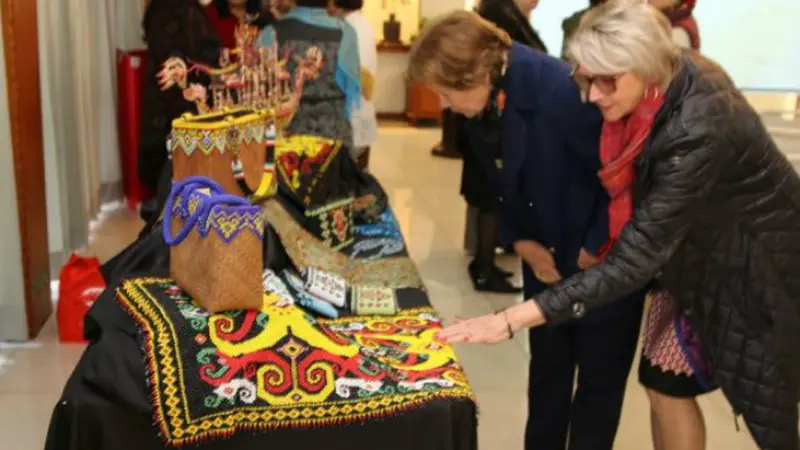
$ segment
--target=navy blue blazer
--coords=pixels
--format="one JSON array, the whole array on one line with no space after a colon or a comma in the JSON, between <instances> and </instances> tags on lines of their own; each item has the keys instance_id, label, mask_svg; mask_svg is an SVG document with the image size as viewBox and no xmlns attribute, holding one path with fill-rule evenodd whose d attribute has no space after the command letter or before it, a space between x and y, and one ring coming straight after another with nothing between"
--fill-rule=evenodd
<instances>
[{"instance_id":1,"label":"navy blue blazer","mask_svg":"<svg viewBox=\"0 0 800 450\"><path fill-rule=\"evenodd\" d=\"M480 120L467 121L466 129L474 152L488 171L496 201L502 237L507 245L520 240L534 240L551 249L559 271L564 279L579 271L576 260L582 247L596 255L608 239L608 210L609 198L597 175L600 168L599 145L602 117L594 105L582 102L579 90L570 76L570 68L565 62L514 42L505 81L506 105L502 113L502 168L498 169L489 149L480 148ZM530 299L546 287L533 274L527 264L523 264L525 296Z\"/></svg>"}]
</instances>

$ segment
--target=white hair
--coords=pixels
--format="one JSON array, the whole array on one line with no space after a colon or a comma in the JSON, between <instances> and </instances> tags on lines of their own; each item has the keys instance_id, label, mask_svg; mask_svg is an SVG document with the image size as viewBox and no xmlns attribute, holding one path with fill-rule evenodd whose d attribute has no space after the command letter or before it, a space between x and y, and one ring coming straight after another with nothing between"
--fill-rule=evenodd
<instances>
[{"instance_id":1,"label":"white hair","mask_svg":"<svg viewBox=\"0 0 800 450\"><path fill-rule=\"evenodd\" d=\"M648 81L662 85L668 84L677 66L681 50L672 40L671 27L665 15L642 0L610 0L586 12L578 29L568 44L568 56L576 63L595 74L612 75L629 71L634 71Z\"/></svg>"}]
</instances>

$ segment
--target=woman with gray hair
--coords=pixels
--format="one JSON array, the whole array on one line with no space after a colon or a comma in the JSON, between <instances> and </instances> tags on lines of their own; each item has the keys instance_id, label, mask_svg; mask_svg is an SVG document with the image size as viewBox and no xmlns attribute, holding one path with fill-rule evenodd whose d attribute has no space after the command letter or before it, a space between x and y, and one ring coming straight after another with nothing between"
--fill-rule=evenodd
<instances>
[{"instance_id":1,"label":"woman with gray hair","mask_svg":"<svg viewBox=\"0 0 800 450\"><path fill-rule=\"evenodd\" d=\"M682 53L673 42L667 18L641 0L612 0L587 12L569 45L569 53L575 64L574 77L586 99L598 105L604 119L601 141L602 169L598 175L612 199L609 209L611 242L599 263L550 287L531 300L494 314L457 322L438 335L446 342L497 343L528 327L557 324L599 308L656 280L659 293L653 305L674 305L674 310L683 314L666 321L674 333L691 327L696 333L697 352L685 347L676 368L687 364L693 377L707 371L690 365L692 361L707 361L708 382L719 384L737 416L742 415L760 449L797 450L800 446L798 435L798 396L800 377L800 177L779 150L755 112L724 71L713 62L693 52ZM688 443L669 433L684 433L682 429L654 430L656 449L703 449L705 437L701 434ZM691 333L686 332L684 342L693 342ZM665 369L676 371L668 360Z\"/></svg>"}]
</instances>

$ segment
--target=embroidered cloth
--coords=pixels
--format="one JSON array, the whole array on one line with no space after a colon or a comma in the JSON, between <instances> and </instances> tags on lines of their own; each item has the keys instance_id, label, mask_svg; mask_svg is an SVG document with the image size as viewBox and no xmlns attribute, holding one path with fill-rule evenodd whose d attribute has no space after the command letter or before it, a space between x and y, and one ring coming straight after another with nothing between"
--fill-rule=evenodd
<instances>
[{"instance_id":1,"label":"embroidered cloth","mask_svg":"<svg viewBox=\"0 0 800 450\"><path fill-rule=\"evenodd\" d=\"M209 315L171 280L155 278L130 278L117 291L118 301L133 317L142 331L147 370L156 423L167 443L173 446L194 443L213 437L225 437L242 430L319 427L351 424L393 415L436 399L474 399L452 348L435 341L433 336L442 326L432 308L406 310L393 317L362 317L331 320L315 320L298 308L273 294L266 294L261 311L235 312Z\"/></svg>"},{"instance_id":2,"label":"embroidered cloth","mask_svg":"<svg viewBox=\"0 0 800 450\"><path fill-rule=\"evenodd\" d=\"M353 258L342 252L333 249L299 225L289 212L276 200L268 200L263 205L263 209L270 224L275 230L293 264L298 270L303 271L311 267L341 275L350 285L359 284L372 285L390 288L424 288L422 280L413 261L407 256L403 242L396 239L383 238L360 240L346 250L356 254Z\"/></svg>"}]
</instances>

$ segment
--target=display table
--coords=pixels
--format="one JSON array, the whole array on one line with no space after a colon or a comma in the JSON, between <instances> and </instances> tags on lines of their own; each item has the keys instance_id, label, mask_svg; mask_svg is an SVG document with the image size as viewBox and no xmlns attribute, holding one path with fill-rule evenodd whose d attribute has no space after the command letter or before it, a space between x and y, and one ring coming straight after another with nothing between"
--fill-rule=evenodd
<instances>
[{"instance_id":1,"label":"display table","mask_svg":"<svg viewBox=\"0 0 800 450\"><path fill-rule=\"evenodd\" d=\"M142 273L128 274L115 288L105 291L86 319L86 331L91 342L67 384L52 416L46 450L144 450L174 448L221 449L284 448L339 450L407 449L424 450L475 450L477 419L473 395L452 348L433 339L441 324L423 288L405 287L395 290L399 313L391 316L343 316L337 319L316 318L297 306L283 302L280 296L265 293L263 309L210 315L195 305L189 295L168 278L164 264ZM397 271L397 265L387 266L381 260L407 258L406 249L389 209L380 223L358 227L347 259L352 262L357 250L375 268ZM275 244L275 234L269 242L279 254L266 256L272 270L279 271L298 252ZM159 233L142 236L128 251L141 252L144 247L158 247ZM359 276L375 280L375 269ZM406 276L406 285L414 285L414 278ZM389 245L393 238L401 247Z\"/></svg>"},{"instance_id":2,"label":"display table","mask_svg":"<svg viewBox=\"0 0 800 450\"><path fill-rule=\"evenodd\" d=\"M88 347L68 382L61 399L55 408L47 438L46 450L144 450L169 448L154 425L149 392L144 382L147 374L135 330L124 312L106 296L104 311L96 310L95 314L103 314L106 328L99 340ZM184 448L231 450L260 448L279 449L283 448L341 450L407 449L424 450L472 450L477 448L475 404L469 399L441 398L393 414L344 423L291 428L280 428L237 432L224 439L201 440L198 444L185 443ZM423 294L404 296L404 306L427 303Z\"/></svg>"}]
</instances>

